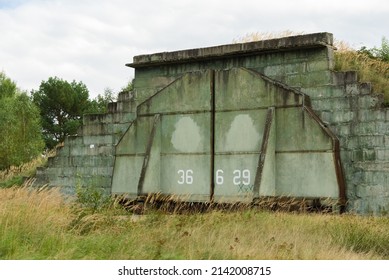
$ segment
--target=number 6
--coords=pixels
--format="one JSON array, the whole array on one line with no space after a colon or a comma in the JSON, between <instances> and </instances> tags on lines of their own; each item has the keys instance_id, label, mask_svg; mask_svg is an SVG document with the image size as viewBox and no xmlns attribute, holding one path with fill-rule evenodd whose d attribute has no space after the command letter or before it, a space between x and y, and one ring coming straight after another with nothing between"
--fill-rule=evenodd
<instances>
[{"instance_id":1,"label":"number 6","mask_svg":"<svg viewBox=\"0 0 389 280\"><path fill-rule=\"evenodd\" d=\"M224 181L223 175L221 175L225 172L223 170L219 169L216 172L216 184L218 185L222 185Z\"/></svg>"}]
</instances>

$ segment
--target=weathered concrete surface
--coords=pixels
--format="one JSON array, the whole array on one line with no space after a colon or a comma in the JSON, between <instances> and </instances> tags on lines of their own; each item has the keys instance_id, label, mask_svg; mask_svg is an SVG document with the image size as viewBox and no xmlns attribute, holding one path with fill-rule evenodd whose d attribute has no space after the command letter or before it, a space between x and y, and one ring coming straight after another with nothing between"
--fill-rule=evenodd
<instances>
[{"instance_id":1,"label":"weathered concrete surface","mask_svg":"<svg viewBox=\"0 0 389 280\"><path fill-rule=\"evenodd\" d=\"M258 119L259 115L273 116L271 124L267 126L267 155L261 163L264 173L273 175L264 177L256 176L262 187L258 191L260 195L270 194L275 195L284 194L289 190L278 186L294 173L276 174L276 169L284 165L293 166L295 162L295 152L313 148L322 149L320 153L311 153L306 161L314 163L305 167L318 170L316 156L327 162L331 161L325 146L330 144L329 140L322 142L322 130L309 126L311 111L298 110L289 118L282 115L289 108L270 110L266 107L281 101L288 105L303 102L299 95L283 96L277 93L284 91L284 84L310 97L304 99L304 107L312 107L315 114L339 140L339 145L334 145L340 152L346 184L347 211L360 213L387 214L389 210L389 110L383 107L383 98L373 93L370 83L360 83L355 72L334 72L334 55L332 33L318 33L257 42L137 56L129 66L135 67L134 91L121 96L118 102L110 105L110 113L106 115L85 117L83 129L76 136L68 138L56 158L50 159L47 169L38 171L38 181L60 186L72 190L76 184L98 184L110 191L114 160L121 161L120 144L115 148L120 138L134 120L148 129L144 137L154 128L154 141L161 139L161 145L151 145L147 176L143 179L144 191L168 190L171 170L167 166L161 174L161 167L172 160L181 161L180 155L173 153L174 149L192 153L197 165L206 165L212 154L204 140L211 131L201 131L208 121L208 99L201 94L208 86L206 82L198 92L192 91L190 101L183 102L185 93L193 86L189 81L180 85L171 83L190 73L202 73L212 70L220 71L243 68L260 73L262 78L249 83L242 84L237 76L225 74L229 81L219 81L221 85L229 84L248 92L247 99L241 99L230 86L222 88L226 95L215 99L215 107L226 106L220 111L215 110L215 123L231 127L225 131L214 126L215 133L226 136L225 143L218 143L216 137L214 149L222 147L237 151L246 150L250 153L261 144L251 139L263 139L261 124ZM298 174L300 181L306 180L305 184L316 184L319 180L323 191L320 195L331 196L336 192L327 186L334 184L335 180L328 170L323 169L323 176L305 176L304 172ZM161 103L155 95L168 87L179 94L172 98L169 105L176 108L173 115L165 111L159 119L154 119ZM126 172L132 170L138 172L145 162L141 155L135 153L133 166L120 165L127 177L119 178L117 192L129 190L124 185L129 181L139 181ZM227 160L230 155L214 156L223 165L234 161L252 165L257 155L253 154L247 155L235 155L233 160ZM171 132L177 127L187 127L185 141L180 141L179 133L172 136L173 142L168 145L165 127ZM188 110L201 95L204 103L201 110L182 115L178 114ZM271 79L276 86L255 91L265 79ZM243 135L251 140L239 141L232 131L241 126ZM139 105L154 96L153 111L145 106ZM297 126L295 135L287 130L292 119ZM264 92L268 91L280 100L265 99ZM155 154L162 153L162 149L166 151L159 164ZM235 114L234 104L239 104L243 110ZM307 190L296 187L291 189L296 194ZM289 138L294 139L295 146L286 146ZM193 174L189 173L182 174L189 182ZM135 124L127 131L135 135ZM129 144L144 148L146 143ZM257 108L259 98L263 103L261 108ZM177 190L187 193L180 184ZM278 136L284 132L289 134L284 138ZM224 79L222 73L214 79ZM310 130L310 133L302 134L301 130ZM247 72L239 77L252 75ZM143 116L137 116L141 109ZM297 144L305 142L306 146ZM208 191L204 188L200 193ZM240 175L243 180L243 170ZM334 161L340 163L339 158Z\"/></svg>"},{"instance_id":2,"label":"weathered concrete surface","mask_svg":"<svg viewBox=\"0 0 389 280\"><path fill-rule=\"evenodd\" d=\"M135 56L132 63L127 64L127 65L135 68L165 65L170 64L178 64L189 63L199 61L211 60L213 62L220 58L224 59L229 57L238 58L266 53L270 53L281 52L285 50L290 51L294 49L302 50L311 48L315 48L325 46L332 46L333 42L333 38L331 34L327 33L317 33L317 34L293 36L279 39L275 39L260 41L238 44L234 44L212 47L179 51L158 53L149 55L143 55Z\"/></svg>"}]
</instances>

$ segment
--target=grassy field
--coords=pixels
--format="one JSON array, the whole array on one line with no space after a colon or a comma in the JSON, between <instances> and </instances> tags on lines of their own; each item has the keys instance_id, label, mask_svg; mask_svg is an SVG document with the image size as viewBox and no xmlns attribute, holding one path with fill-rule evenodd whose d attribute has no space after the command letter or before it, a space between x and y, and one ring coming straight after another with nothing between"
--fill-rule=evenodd
<instances>
[{"instance_id":1,"label":"grassy field","mask_svg":"<svg viewBox=\"0 0 389 280\"><path fill-rule=\"evenodd\" d=\"M351 215L273 212L261 210L245 209L230 211L213 210L202 213L187 214L169 213L151 208L142 215L135 215L112 202L96 209L74 202L66 202L56 189L32 190L26 187L0 188L0 259L338 259L389 259L389 218L363 217Z\"/></svg>"}]
</instances>

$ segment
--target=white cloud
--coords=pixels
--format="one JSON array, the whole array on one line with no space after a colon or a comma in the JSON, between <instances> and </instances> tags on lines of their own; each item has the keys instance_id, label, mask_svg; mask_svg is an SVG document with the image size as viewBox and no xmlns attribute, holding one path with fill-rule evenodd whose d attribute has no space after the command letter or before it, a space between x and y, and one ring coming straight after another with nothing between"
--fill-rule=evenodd
<instances>
[{"instance_id":1,"label":"white cloud","mask_svg":"<svg viewBox=\"0 0 389 280\"><path fill-rule=\"evenodd\" d=\"M133 55L188 48L193 48L230 43L233 39L250 32L265 32L289 30L311 32L324 31L333 32L337 38L344 40L357 47L364 45L372 46L379 45L382 36L389 37L387 29L389 6L386 1L372 0L368 2L360 0L348 1L316 1L300 0L296 1L284 0L265 1L247 0L234 1L216 0L147 1L141 0L132 1L118 0L107 1L101 0L87 1L71 0L32 0L8 1L0 0L0 25L2 30L0 44L0 70L4 70L8 76L15 80L20 87L27 90L37 89L41 81L51 76L57 76L64 79L82 81L88 86L92 96L102 93L106 86L118 90L125 85L133 74L132 70L123 65L132 61Z\"/></svg>"}]
</instances>

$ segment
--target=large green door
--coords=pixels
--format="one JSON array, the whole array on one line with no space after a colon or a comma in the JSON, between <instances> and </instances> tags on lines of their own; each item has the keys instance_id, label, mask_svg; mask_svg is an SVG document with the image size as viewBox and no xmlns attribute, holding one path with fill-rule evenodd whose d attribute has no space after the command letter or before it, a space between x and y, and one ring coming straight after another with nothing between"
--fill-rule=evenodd
<instances>
[{"instance_id":1,"label":"large green door","mask_svg":"<svg viewBox=\"0 0 389 280\"><path fill-rule=\"evenodd\" d=\"M309 98L300 92L274 81L259 73L241 68L215 71L211 70L187 73L139 105L137 109L137 118L117 146L112 189L112 193L124 193L131 196L146 195L152 193L171 195L184 200L193 201L248 202L259 197L275 197L344 198L344 183L340 164L337 139L308 106Z\"/></svg>"}]
</instances>

